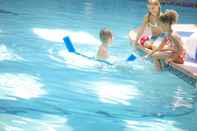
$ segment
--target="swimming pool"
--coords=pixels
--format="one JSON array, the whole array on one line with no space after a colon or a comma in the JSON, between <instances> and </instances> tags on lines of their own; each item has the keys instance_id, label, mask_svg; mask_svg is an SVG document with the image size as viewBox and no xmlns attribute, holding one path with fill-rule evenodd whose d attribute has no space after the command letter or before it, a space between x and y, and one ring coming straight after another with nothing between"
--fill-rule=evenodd
<instances>
[{"instance_id":1,"label":"swimming pool","mask_svg":"<svg viewBox=\"0 0 197 131\"><path fill-rule=\"evenodd\" d=\"M163 131L181 131L185 130L194 131L197 129L197 108L196 101L197 93L196 89L191 86L167 71L160 73L155 72L153 65L150 61L141 62L137 60L130 63L121 62L114 66L101 65L97 63L76 57L68 54L61 38L65 35L71 35L78 51L93 57L99 44L98 33L102 27L109 27L112 29L114 38L110 51L113 57L118 60L126 58L133 50L130 48L127 36L128 31L135 28L142 21L146 6L144 1L126 0L124 2L120 0L80 0L76 1L64 0L55 1L51 0L17 1L8 0L1 1L0 8L0 95L0 131L77 131L136 131L143 130L150 131L160 130ZM181 14L180 23L197 23L196 9L175 7L176 6L164 6L163 9L168 8L177 8L177 11Z\"/></svg>"}]
</instances>

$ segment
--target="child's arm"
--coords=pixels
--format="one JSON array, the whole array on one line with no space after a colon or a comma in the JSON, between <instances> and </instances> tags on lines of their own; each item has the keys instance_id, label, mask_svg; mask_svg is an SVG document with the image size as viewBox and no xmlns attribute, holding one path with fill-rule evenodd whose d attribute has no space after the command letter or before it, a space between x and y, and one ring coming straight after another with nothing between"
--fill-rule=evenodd
<instances>
[{"instance_id":1,"label":"child's arm","mask_svg":"<svg viewBox=\"0 0 197 131\"><path fill-rule=\"evenodd\" d=\"M150 53L144 56L144 58L146 58L153 55L155 53L162 50L166 43L164 39L159 46L159 47L155 49Z\"/></svg>"},{"instance_id":2,"label":"child's arm","mask_svg":"<svg viewBox=\"0 0 197 131\"><path fill-rule=\"evenodd\" d=\"M170 59L169 57L168 63L175 60L179 57L180 53L182 53L183 49L184 51L183 44L183 43L181 39L177 34L173 34L172 36L171 34L171 38L176 47L176 49L174 49L176 52L175 56L174 54Z\"/></svg>"},{"instance_id":3,"label":"child's arm","mask_svg":"<svg viewBox=\"0 0 197 131\"><path fill-rule=\"evenodd\" d=\"M177 49L177 52L181 51L182 49L183 51L183 46L184 44L181 39L180 36L176 35L178 34L173 34L172 33L171 38Z\"/></svg>"}]
</instances>

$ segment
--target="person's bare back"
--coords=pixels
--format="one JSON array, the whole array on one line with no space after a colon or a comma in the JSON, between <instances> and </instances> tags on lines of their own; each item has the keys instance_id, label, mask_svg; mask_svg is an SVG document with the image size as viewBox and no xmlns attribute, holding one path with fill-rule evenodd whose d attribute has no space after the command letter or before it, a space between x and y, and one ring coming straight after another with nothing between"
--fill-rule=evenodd
<instances>
[{"instance_id":1,"label":"person's bare back","mask_svg":"<svg viewBox=\"0 0 197 131\"><path fill-rule=\"evenodd\" d=\"M99 47L97 54L97 59L103 59L101 60L106 59L109 57L108 48L109 46L112 42L112 34L111 30L110 30L106 28L105 28L101 30L100 33L100 39L102 43Z\"/></svg>"}]
</instances>

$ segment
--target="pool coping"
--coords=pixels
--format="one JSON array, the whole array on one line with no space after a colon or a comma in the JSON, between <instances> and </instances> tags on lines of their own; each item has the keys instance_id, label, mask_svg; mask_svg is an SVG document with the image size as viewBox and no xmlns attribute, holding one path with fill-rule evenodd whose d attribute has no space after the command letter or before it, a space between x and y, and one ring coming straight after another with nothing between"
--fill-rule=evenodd
<instances>
[{"instance_id":1,"label":"pool coping","mask_svg":"<svg viewBox=\"0 0 197 131\"><path fill-rule=\"evenodd\" d=\"M193 87L197 87L197 63L195 62L191 63L195 65L196 66L191 67L190 66L191 70L189 70L185 67L188 66L189 66L188 61L184 61L186 62L184 64L180 64L172 63L163 62L165 69L166 69L180 78L185 81L189 84L193 86ZM174 24L172 27L174 31L179 32L187 33L188 32L197 32L197 24ZM129 36L131 43L131 45L134 41L136 37L136 31L139 30L140 27L137 28L129 32ZM150 53L152 51L150 50L142 47L138 44L137 43L136 47L138 50L144 54ZM191 71L192 70L196 71L195 72L195 73ZM185 77L182 77L183 76Z\"/></svg>"},{"instance_id":2,"label":"pool coping","mask_svg":"<svg viewBox=\"0 0 197 131\"><path fill-rule=\"evenodd\" d=\"M184 66L184 64L177 64L173 62L172 63L168 63L164 61L163 62L164 66L164 70L166 70L172 73L178 77L179 78L183 80L192 86L195 87L197 86L197 73L194 73L187 69L188 68L183 68ZM147 49L144 48L139 45L135 46L141 51L146 54L151 52L151 50Z\"/></svg>"}]
</instances>

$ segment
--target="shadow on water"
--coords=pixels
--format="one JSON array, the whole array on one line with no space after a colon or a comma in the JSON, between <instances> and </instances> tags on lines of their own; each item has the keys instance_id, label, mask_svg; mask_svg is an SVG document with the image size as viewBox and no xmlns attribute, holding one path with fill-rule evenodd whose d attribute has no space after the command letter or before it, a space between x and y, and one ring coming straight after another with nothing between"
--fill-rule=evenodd
<instances>
[{"instance_id":1,"label":"shadow on water","mask_svg":"<svg viewBox=\"0 0 197 131\"><path fill-rule=\"evenodd\" d=\"M14 12L1 9L0 10L0 14L8 14L18 16L19 14Z\"/></svg>"}]
</instances>

